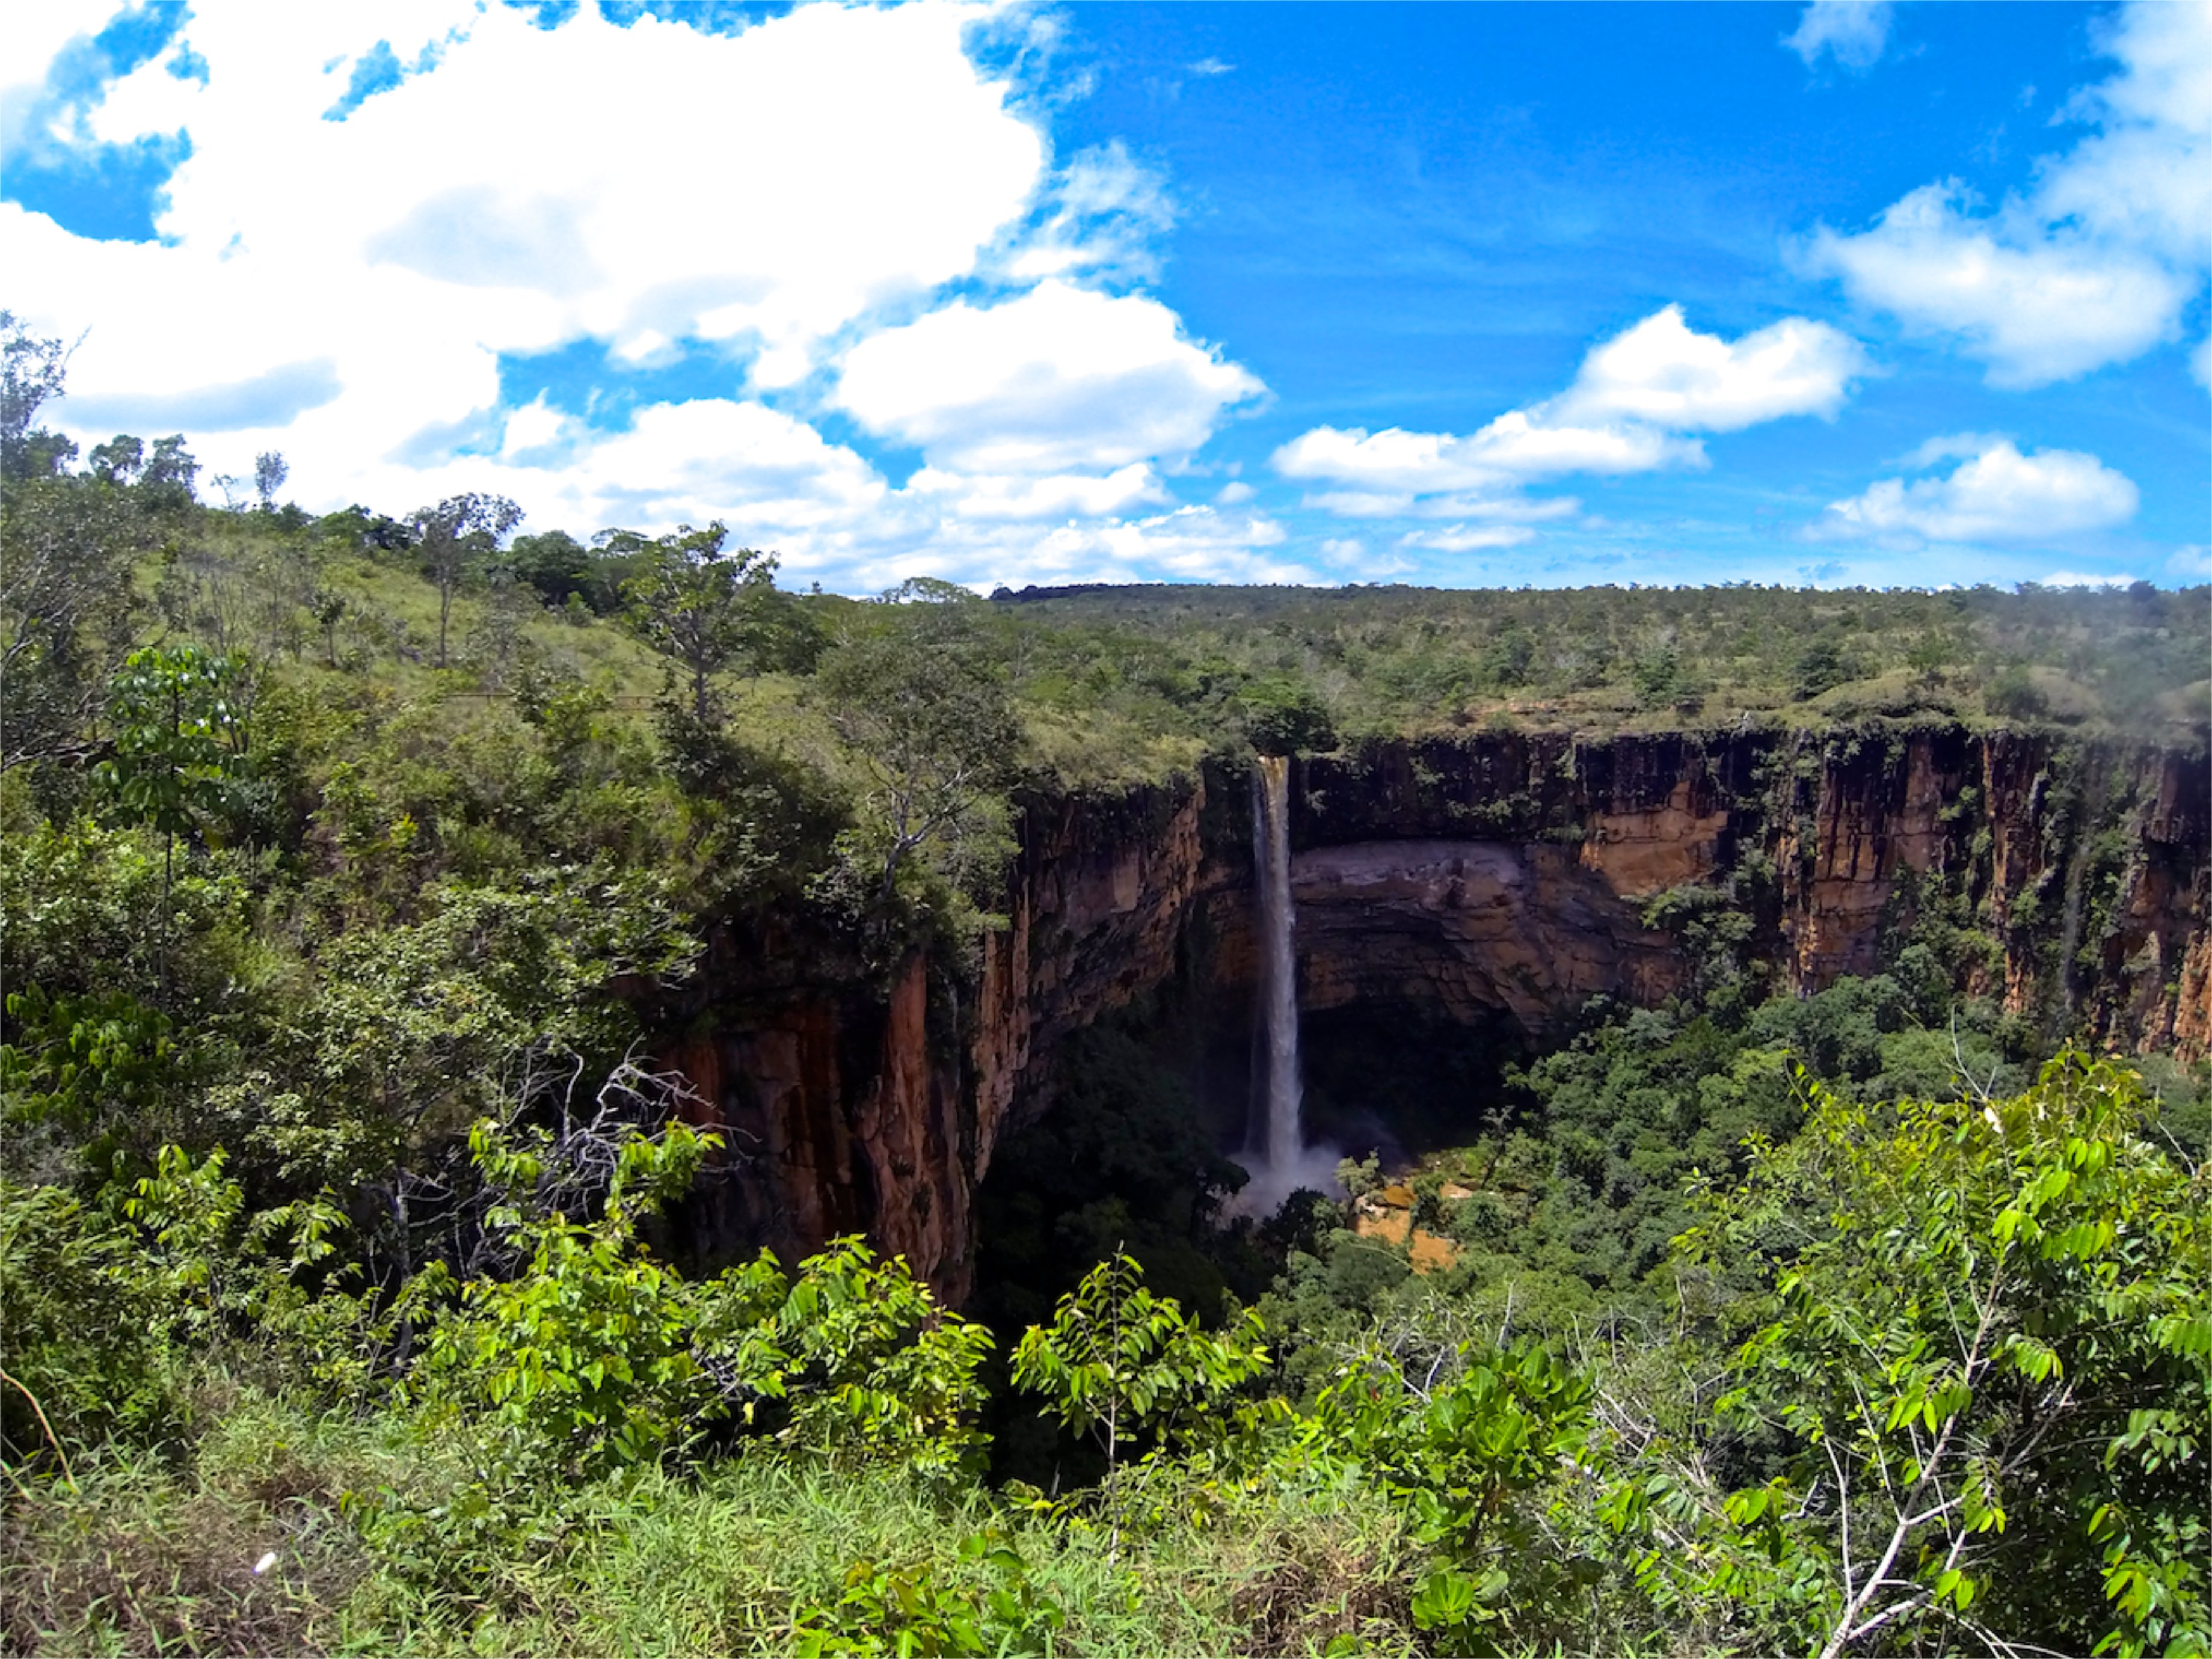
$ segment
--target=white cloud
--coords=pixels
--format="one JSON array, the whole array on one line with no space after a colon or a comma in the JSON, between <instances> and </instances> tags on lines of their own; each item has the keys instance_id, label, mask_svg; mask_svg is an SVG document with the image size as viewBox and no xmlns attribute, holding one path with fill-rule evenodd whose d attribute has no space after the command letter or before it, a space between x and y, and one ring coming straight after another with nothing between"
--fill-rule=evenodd
<instances>
[{"instance_id":1,"label":"white cloud","mask_svg":"<svg viewBox=\"0 0 2212 1659\"><path fill-rule=\"evenodd\" d=\"M295 477L310 490L430 422L453 420L496 398L493 357L589 336L628 349L690 337L801 353L880 306L960 276L1026 204L1044 166L1043 142L963 53L960 32L981 15L975 7L935 0L883 12L815 5L733 39L646 18L619 30L587 7L562 27L540 31L515 10L442 3L270 8L208 0L189 23L190 40L213 68L205 88L150 64L115 86L98 116L104 137L126 136L146 120L186 125L195 150L171 180L163 246L86 242L21 210L0 209L0 264L30 276L23 309L94 330L72 366L72 390L88 397L175 392L236 383L282 363L334 356L345 388L343 452L295 453ZM351 55L379 39L434 38L465 25L440 65L331 123L320 118ZM548 119L550 111L620 109L618 120ZM868 111L869 122L823 121L825 106Z\"/></svg>"},{"instance_id":2,"label":"white cloud","mask_svg":"<svg viewBox=\"0 0 2212 1659\"><path fill-rule=\"evenodd\" d=\"M1148 464L1133 462L1104 476L1061 474L1042 477L1013 477L942 471L927 466L910 477L905 488L909 495L938 499L948 513L969 520L1050 520L1076 517L1121 516L1142 507L1167 505L1171 499Z\"/></svg>"},{"instance_id":3,"label":"white cloud","mask_svg":"<svg viewBox=\"0 0 2212 1659\"><path fill-rule=\"evenodd\" d=\"M1233 481L1222 488L1215 496L1216 504L1225 507L1233 507L1252 501L1256 493L1251 485L1239 481Z\"/></svg>"},{"instance_id":4,"label":"white cloud","mask_svg":"<svg viewBox=\"0 0 2212 1659\"><path fill-rule=\"evenodd\" d=\"M1731 431L1782 417L1808 414L1832 418L1844 403L1852 380L1868 372L1863 352L1853 339L1826 324L1790 317L1731 342L1689 329L1679 305L1670 305L1592 350L1584 360L1574 385L1551 410L1551 418L1563 422L1634 421L1675 431Z\"/></svg>"},{"instance_id":5,"label":"white cloud","mask_svg":"<svg viewBox=\"0 0 2212 1659\"><path fill-rule=\"evenodd\" d=\"M1730 342L1689 329L1678 306L1669 306L1591 349L1570 389L1555 398L1501 415L1471 435L1317 426L1279 448L1271 463L1281 476L1335 485L1307 497L1307 503L1350 517L1404 514L1520 520L1560 516L1575 509L1571 501L1534 500L1516 493L1526 483L1575 473L1617 475L1709 464L1697 431L1729 431L1792 415L1832 416L1866 366L1856 343L1827 325L1793 317Z\"/></svg>"},{"instance_id":6,"label":"white cloud","mask_svg":"<svg viewBox=\"0 0 2212 1659\"><path fill-rule=\"evenodd\" d=\"M2167 568L2181 576L2200 579L2212 579L2212 546L2198 544L2185 545L2175 550L2167 560Z\"/></svg>"},{"instance_id":7,"label":"white cloud","mask_svg":"<svg viewBox=\"0 0 2212 1659\"><path fill-rule=\"evenodd\" d=\"M1880 59L1887 44L1893 14L1887 0L1809 0L1795 31L1782 41L1812 68L1825 52L1846 69L1864 70Z\"/></svg>"},{"instance_id":8,"label":"white cloud","mask_svg":"<svg viewBox=\"0 0 2212 1659\"><path fill-rule=\"evenodd\" d=\"M1620 473L1648 471L1673 463L1698 465L1703 456L1697 443L1644 427L1552 427L1532 419L1528 411L1513 410L1468 436L1390 428L1371 434L1363 428L1315 428L1279 447L1271 461L1285 477L1349 484L1355 489L1317 494L1311 501L1340 512L1368 516L1410 511L1419 497L1451 493L1458 514L1524 516L1530 504L1505 493L1523 482L1569 472Z\"/></svg>"},{"instance_id":9,"label":"white cloud","mask_svg":"<svg viewBox=\"0 0 2212 1659\"><path fill-rule=\"evenodd\" d=\"M1987 433L1970 431L1930 437L1890 464L1915 471L1923 470L1944 459L1970 459L1996 446L2011 441L2009 434L2000 432Z\"/></svg>"},{"instance_id":10,"label":"white cloud","mask_svg":"<svg viewBox=\"0 0 2212 1659\"><path fill-rule=\"evenodd\" d=\"M1054 280L1001 305L980 308L960 301L904 327L884 331L861 342L848 356L835 400L871 431L921 448L933 465L992 473L1059 472L1118 468L1146 458L1184 456L1206 441L1224 411L1265 391L1248 371L1183 337L1176 314L1150 297L1106 295Z\"/></svg>"},{"instance_id":11,"label":"white cloud","mask_svg":"<svg viewBox=\"0 0 2212 1659\"><path fill-rule=\"evenodd\" d=\"M1856 301L1893 314L1911 330L1948 337L1988 366L1993 385L2027 387L2067 379L2135 356L2178 336L2185 311L2212 264L2212 6L2137 0L2105 26L2100 45L2121 64L2118 74L2071 99L2065 114L2097 128L2068 152L2043 160L2032 188L1984 212L1955 180L1923 185L1891 205L1869 231L1845 236L1823 227L1806 249L1809 268L1838 276ZM2212 360L2200 343L2191 358L2199 380L2212 384Z\"/></svg>"},{"instance_id":12,"label":"white cloud","mask_svg":"<svg viewBox=\"0 0 2212 1659\"><path fill-rule=\"evenodd\" d=\"M1078 154L1048 185L1051 210L1040 225L1023 228L1001 258L1008 276L1022 282L1083 273L1125 281L1154 280L1159 276L1158 239L1174 225L1179 212L1163 178L1133 157L1119 138Z\"/></svg>"},{"instance_id":13,"label":"white cloud","mask_svg":"<svg viewBox=\"0 0 2212 1659\"><path fill-rule=\"evenodd\" d=\"M2138 356L2170 335L2192 284L2155 257L2060 229L2048 234L2019 207L1993 218L1974 216L1955 180L1916 190L1884 211L1873 231L1845 238L1823 228L1814 237L1808 258L1814 268L1838 272L1858 302L1895 314L1919 331L1950 334L1968 353L1988 363L1990 381L2001 386L2029 388Z\"/></svg>"},{"instance_id":14,"label":"white cloud","mask_svg":"<svg viewBox=\"0 0 2212 1659\"><path fill-rule=\"evenodd\" d=\"M1287 538L1283 527L1263 517L1224 514L1209 507L1187 506L1166 514L1122 523L1063 526L1024 548L1022 568L1028 579L1048 584L1084 580L1128 580L1148 572L1186 580L1307 584L1320 580L1310 568L1261 550L1279 546Z\"/></svg>"},{"instance_id":15,"label":"white cloud","mask_svg":"<svg viewBox=\"0 0 2212 1659\"><path fill-rule=\"evenodd\" d=\"M1516 546L1532 538L1536 532L1522 525L1496 525L1472 527L1457 523L1445 529L1408 532L1399 538L1400 546L1455 554L1478 550L1504 549Z\"/></svg>"},{"instance_id":16,"label":"white cloud","mask_svg":"<svg viewBox=\"0 0 2212 1659\"><path fill-rule=\"evenodd\" d=\"M2024 453L2007 441L1996 442L1941 477L1881 480L1858 495L1829 504L1824 518L1809 531L1816 538L1865 538L1895 546L1934 542L2038 545L2116 526L2133 518L2141 499L2135 483L2088 453L2057 449Z\"/></svg>"},{"instance_id":17,"label":"white cloud","mask_svg":"<svg viewBox=\"0 0 2212 1659\"><path fill-rule=\"evenodd\" d=\"M79 140L189 131L193 153L171 179L158 242L96 242L0 203L6 301L46 333L91 329L56 416L82 438L182 429L211 471L245 472L257 450L283 448L303 504L365 501L393 511L460 488L511 493L540 525L657 526L714 517L826 579L951 566L1022 580L1043 524L1106 560L1159 558L1201 575L1276 569L1282 529L1260 514L1178 516L1161 473L1182 468L1229 410L1265 392L1255 376L1189 338L1156 299L1075 286L1145 280L1176 210L1163 179L1115 143L1054 162L1037 113L966 51L977 29L1024 29L1031 56L1048 22L981 0L923 0L892 9L814 3L730 37L647 18L618 28L588 4L556 29L471 0L342 0L308 8L197 0L185 37L211 69L204 83L151 62L83 107ZM0 154L25 137L53 54L106 24L120 0L72 0L0 27ZM690 392L613 425L574 414L600 349L616 369L681 368ZM827 404L928 459L902 489L809 418ZM500 365L563 352L568 392L510 407ZM325 120L380 40L411 68L400 84ZM971 297L932 311L950 283Z\"/></svg>"}]
</instances>

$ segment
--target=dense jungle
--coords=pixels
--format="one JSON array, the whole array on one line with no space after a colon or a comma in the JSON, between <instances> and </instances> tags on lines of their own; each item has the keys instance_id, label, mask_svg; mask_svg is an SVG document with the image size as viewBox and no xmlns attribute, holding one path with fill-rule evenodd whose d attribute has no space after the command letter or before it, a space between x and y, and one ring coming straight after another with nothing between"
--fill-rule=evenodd
<instances>
[{"instance_id":1,"label":"dense jungle","mask_svg":"<svg viewBox=\"0 0 2212 1659\"><path fill-rule=\"evenodd\" d=\"M959 1655L2212 1654L2212 590L1114 588L974 592L920 577L870 600L790 590L739 526L572 536L485 495L312 514L286 502L283 459L210 479L178 437L74 447L40 424L66 354L0 319L0 1646L9 1652ZM1280 776L1305 1132L1326 1169L1275 1208L1249 1202L1262 966L1256 792Z\"/></svg>"}]
</instances>

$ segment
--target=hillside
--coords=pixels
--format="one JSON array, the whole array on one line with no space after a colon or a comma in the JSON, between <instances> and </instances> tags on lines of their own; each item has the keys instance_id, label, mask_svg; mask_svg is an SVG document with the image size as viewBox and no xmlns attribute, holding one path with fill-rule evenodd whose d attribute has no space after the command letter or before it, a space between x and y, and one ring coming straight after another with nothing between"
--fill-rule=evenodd
<instances>
[{"instance_id":1,"label":"hillside","mask_svg":"<svg viewBox=\"0 0 2212 1659\"><path fill-rule=\"evenodd\" d=\"M1446 1653L1930 1650L1968 1627L1995 1643L2180 1655L2211 1627L2197 1547L2212 1315L2203 1158L2212 1144L2211 592L1139 589L982 598L923 580L872 601L778 589L770 562L719 534L519 536L480 500L409 515L208 507L173 481L54 466L0 483L0 1640L24 1652ZM1262 985L1279 970L1303 1045L1304 1126L1341 1184L1243 1215ZM1297 929L1273 957L1258 918L1270 892Z\"/></svg>"}]
</instances>

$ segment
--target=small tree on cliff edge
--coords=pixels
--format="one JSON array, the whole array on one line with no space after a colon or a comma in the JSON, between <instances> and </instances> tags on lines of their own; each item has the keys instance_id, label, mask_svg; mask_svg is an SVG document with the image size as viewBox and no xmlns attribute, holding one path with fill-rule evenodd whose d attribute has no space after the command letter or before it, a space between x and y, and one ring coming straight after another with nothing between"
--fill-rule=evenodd
<instances>
[{"instance_id":1,"label":"small tree on cliff edge","mask_svg":"<svg viewBox=\"0 0 2212 1659\"><path fill-rule=\"evenodd\" d=\"M816 685L842 738L858 752L872 779L868 801L879 816L884 839L878 866L880 900L891 898L902 866L912 853L933 844L943 850L947 874L956 880L1005 846L1003 790L1010 780L1024 734L1004 689L988 672L950 640L902 629L846 643L823 659Z\"/></svg>"}]
</instances>

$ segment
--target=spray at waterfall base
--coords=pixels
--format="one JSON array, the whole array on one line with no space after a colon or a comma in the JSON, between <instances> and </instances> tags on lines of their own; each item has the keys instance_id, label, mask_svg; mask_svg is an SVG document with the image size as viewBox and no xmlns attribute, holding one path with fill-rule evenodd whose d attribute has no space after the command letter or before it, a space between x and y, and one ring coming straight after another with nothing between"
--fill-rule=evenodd
<instances>
[{"instance_id":1,"label":"spray at waterfall base","mask_svg":"<svg viewBox=\"0 0 2212 1659\"><path fill-rule=\"evenodd\" d=\"M1343 1154L1336 1146L1306 1143L1304 1134L1295 947L1295 909L1290 876L1289 760L1280 757L1261 757L1256 763L1253 790L1255 887L1261 947L1251 1112L1245 1151L1236 1159L1252 1178L1224 1206L1226 1215L1262 1217L1273 1214L1296 1192L1306 1188L1339 1198L1344 1191L1334 1173Z\"/></svg>"}]
</instances>

